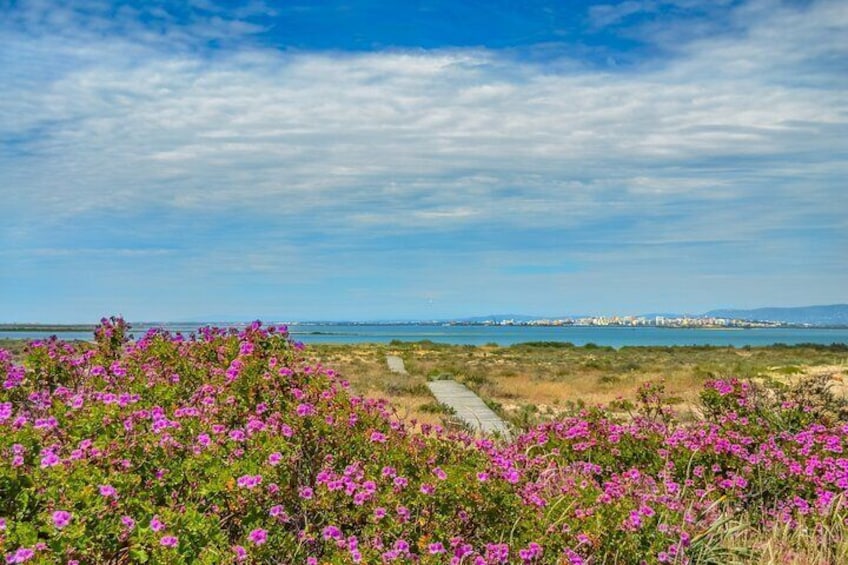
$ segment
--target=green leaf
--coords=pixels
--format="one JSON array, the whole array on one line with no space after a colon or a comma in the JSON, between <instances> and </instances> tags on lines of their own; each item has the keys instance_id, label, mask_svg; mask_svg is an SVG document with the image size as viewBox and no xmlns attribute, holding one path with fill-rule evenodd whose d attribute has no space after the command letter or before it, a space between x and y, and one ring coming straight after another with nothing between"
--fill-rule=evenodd
<instances>
[{"instance_id":1,"label":"green leaf","mask_svg":"<svg viewBox=\"0 0 848 565\"><path fill-rule=\"evenodd\" d=\"M149 560L149 556L146 551L140 548L133 548L129 552L133 562L141 563L145 563Z\"/></svg>"}]
</instances>

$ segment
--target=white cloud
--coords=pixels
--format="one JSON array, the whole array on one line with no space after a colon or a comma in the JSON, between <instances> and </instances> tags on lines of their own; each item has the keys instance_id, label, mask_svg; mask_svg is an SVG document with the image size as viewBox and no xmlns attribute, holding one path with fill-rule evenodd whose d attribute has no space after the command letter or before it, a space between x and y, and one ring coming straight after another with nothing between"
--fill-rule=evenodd
<instances>
[{"instance_id":1,"label":"white cloud","mask_svg":"<svg viewBox=\"0 0 848 565\"><path fill-rule=\"evenodd\" d=\"M67 10L32 10L17 21L0 27L0 135L14 151L0 158L0 191L23 221L64 223L86 214L167 209L179 214L225 213L298 218L329 231L357 230L363 225L390 232L442 226L452 228L490 222L507 226L570 228L611 222L625 213L659 220L651 230L678 230L697 214L682 238L703 239L719 224L736 237L753 237L775 225L820 212L823 223L837 227L834 206L844 208L848 118L847 79L834 76L833 69L848 57L848 15L843 2L818 2L803 11L759 1L737 11L735 25L745 32L681 43L665 63L613 73L564 64L562 73L486 50L384 52L353 55L279 52L245 46L228 52L198 54L185 47L191 38L210 36L238 37L256 30L218 18L179 27L164 13L159 34L136 23L133 14L118 14L117 23L129 32L130 40L96 32L110 20ZM616 6L606 20L646 6L632 2ZM757 199L764 201L756 215L744 207ZM802 191L813 191L821 197L805 201ZM669 220L670 208L683 216Z\"/></svg>"},{"instance_id":2,"label":"white cloud","mask_svg":"<svg viewBox=\"0 0 848 565\"><path fill-rule=\"evenodd\" d=\"M628 0L615 4L603 4L590 7L589 12L589 19L594 27L600 28L616 24L628 17L643 12L654 12L659 6L659 2L649 1L640 1Z\"/></svg>"}]
</instances>

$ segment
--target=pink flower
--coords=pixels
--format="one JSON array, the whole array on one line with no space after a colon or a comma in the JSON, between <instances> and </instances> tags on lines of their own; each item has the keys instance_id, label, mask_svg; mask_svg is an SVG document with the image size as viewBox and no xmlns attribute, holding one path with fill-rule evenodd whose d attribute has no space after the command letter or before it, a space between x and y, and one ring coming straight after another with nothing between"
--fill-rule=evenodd
<instances>
[{"instance_id":1,"label":"pink flower","mask_svg":"<svg viewBox=\"0 0 848 565\"><path fill-rule=\"evenodd\" d=\"M160 544L164 547L173 548L178 545L178 538L174 536L165 536L160 539Z\"/></svg>"},{"instance_id":2,"label":"pink flower","mask_svg":"<svg viewBox=\"0 0 848 565\"><path fill-rule=\"evenodd\" d=\"M52 467L58 465L61 461L57 455L51 451L46 451L42 456L40 464L41 468L47 468Z\"/></svg>"},{"instance_id":3,"label":"pink flower","mask_svg":"<svg viewBox=\"0 0 848 565\"><path fill-rule=\"evenodd\" d=\"M124 516L121 518L121 522L127 530L131 530L135 527L135 523L134 519L129 516ZM151 525L152 527L152 523L151 521Z\"/></svg>"},{"instance_id":4,"label":"pink flower","mask_svg":"<svg viewBox=\"0 0 848 565\"><path fill-rule=\"evenodd\" d=\"M447 552L442 543L437 542L429 544L428 549L429 554L439 554Z\"/></svg>"},{"instance_id":5,"label":"pink flower","mask_svg":"<svg viewBox=\"0 0 848 565\"><path fill-rule=\"evenodd\" d=\"M398 476L393 479L393 483L394 485L397 489L401 489L405 488L408 484L408 480L404 477Z\"/></svg>"},{"instance_id":6,"label":"pink flower","mask_svg":"<svg viewBox=\"0 0 848 565\"><path fill-rule=\"evenodd\" d=\"M315 408L310 404L306 403L302 403L297 406L296 410L297 416L304 417L315 414Z\"/></svg>"},{"instance_id":7,"label":"pink flower","mask_svg":"<svg viewBox=\"0 0 848 565\"><path fill-rule=\"evenodd\" d=\"M343 535L341 531L338 527L330 525L323 529L322 534L323 539L328 540L332 539L337 540L342 539Z\"/></svg>"},{"instance_id":8,"label":"pink flower","mask_svg":"<svg viewBox=\"0 0 848 565\"><path fill-rule=\"evenodd\" d=\"M565 553L569 560L569 565L584 565L585 561L582 556L575 552L570 548L566 548Z\"/></svg>"},{"instance_id":9,"label":"pink flower","mask_svg":"<svg viewBox=\"0 0 848 565\"><path fill-rule=\"evenodd\" d=\"M248 554L246 550L243 546L237 545L232 547L232 549L236 555L235 559L239 562L247 560Z\"/></svg>"},{"instance_id":10,"label":"pink flower","mask_svg":"<svg viewBox=\"0 0 848 565\"><path fill-rule=\"evenodd\" d=\"M290 518L284 509L283 505L276 505L271 507L269 511L269 515L283 522L287 522Z\"/></svg>"},{"instance_id":11,"label":"pink flower","mask_svg":"<svg viewBox=\"0 0 848 565\"><path fill-rule=\"evenodd\" d=\"M13 406L11 402L0 403L0 423L12 417L13 411Z\"/></svg>"},{"instance_id":12,"label":"pink flower","mask_svg":"<svg viewBox=\"0 0 848 565\"><path fill-rule=\"evenodd\" d=\"M252 489L262 483L262 475L244 475L237 480L237 485L242 488Z\"/></svg>"},{"instance_id":13,"label":"pink flower","mask_svg":"<svg viewBox=\"0 0 848 565\"><path fill-rule=\"evenodd\" d=\"M253 544L257 545L261 545L267 542L267 531L260 528L258 528L253 530L249 533L248 538Z\"/></svg>"},{"instance_id":14,"label":"pink flower","mask_svg":"<svg viewBox=\"0 0 848 565\"><path fill-rule=\"evenodd\" d=\"M385 443L387 439L384 434L378 431L373 431L370 436L370 441L373 443Z\"/></svg>"},{"instance_id":15,"label":"pink flower","mask_svg":"<svg viewBox=\"0 0 848 565\"><path fill-rule=\"evenodd\" d=\"M534 542L531 542L526 548L519 551L519 555L523 561L531 561L540 557L544 554L540 545Z\"/></svg>"},{"instance_id":16,"label":"pink flower","mask_svg":"<svg viewBox=\"0 0 848 565\"><path fill-rule=\"evenodd\" d=\"M67 526L70 522L72 517L71 513L63 510L53 512L52 517L54 526L58 529L62 529Z\"/></svg>"},{"instance_id":17,"label":"pink flower","mask_svg":"<svg viewBox=\"0 0 848 565\"><path fill-rule=\"evenodd\" d=\"M158 516L154 515L150 523L150 527L153 531L158 532L165 528L165 524L159 520Z\"/></svg>"},{"instance_id":18,"label":"pink flower","mask_svg":"<svg viewBox=\"0 0 848 565\"><path fill-rule=\"evenodd\" d=\"M99 490L100 495L107 498L112 497L117 498L117 491L112 485L106 484L104 485L100 485Z\"/></svg>"},{"instance_id":19,"label":"pink flower","mask_svg":"<svg viewBox=\"0 0 848 565\"><path fill-rule=\"evenodd\" d=\"M278 465L282 460L282 454L278 452L273 452L275 453L271 453L268 457L268 461L269 465L274 466Z\"/></svg>"},{"instance_id":20,"label":"pink flower","mask_svg":"<svg viewBox=\"0 0 848 565\"><path fill-rule=\"evenodd\" d=\"M307 500L313 498L314 492L312 488L305 486L299 488L298 491L300 497Z\"/></svg>"},{"instance_id":21,"label":"pink flower","mask_svg":"<svg viewBox=\"0 0 848 565\"><path fill-rule=\"evenodd\" d=\"M20 548L13 553L6 556L6 562L12 564L24 563L30 560L36 554L33 550L29 548Z\"/></svg>"}]
</instances>

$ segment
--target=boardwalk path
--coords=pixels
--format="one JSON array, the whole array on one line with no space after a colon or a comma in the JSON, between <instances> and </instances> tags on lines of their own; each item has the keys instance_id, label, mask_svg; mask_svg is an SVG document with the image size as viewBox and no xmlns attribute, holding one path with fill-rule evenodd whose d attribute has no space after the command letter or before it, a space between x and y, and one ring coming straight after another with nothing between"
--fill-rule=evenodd
<instances>
[{"instance_id":1,"label":"boardwalk path","mask_svg":"<svg viewBox=\"0 0 848 565\"><path fill-rule=\"evenodd\" d=\"M405 368L402 358L390 354L387 358L387 364L390 371L395 373L404 374L404 375L408 374Z\"/></svg>"},{"instance_id":2,"label":"boardwalk path","mask_svg":"<svg viewBox=\"0 0 848 565\"><path fill-rule=\"evenodd\" d=\"M428 381L427 385L438 401L454 409L457 417L468 424L474 429L487 434L498 433L507 440L511 438L510 430L506 423L499 417L475 394L463 385L453 380Z\"/></svg>"}]
</instances>

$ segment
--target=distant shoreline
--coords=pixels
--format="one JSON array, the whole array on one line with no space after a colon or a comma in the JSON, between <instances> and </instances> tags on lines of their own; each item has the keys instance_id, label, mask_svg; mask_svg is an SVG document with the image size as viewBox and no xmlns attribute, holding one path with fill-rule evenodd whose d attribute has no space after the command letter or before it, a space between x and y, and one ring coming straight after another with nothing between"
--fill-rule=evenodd
<instances>
[{"instance_id":1,"label":"distant shoreline","mask_svg":"<svg viewBox=\"0 0 848 565\"><path fill-rule=\"evenodd\" d=\"M408 326L431 327L453 326L468 327L512 327L516 328L529 327L572 328L611 328L641 330L639 329L696 330L719 331L769 329L780 328L800 330L809 330L832 329L837 330L848 329L848 325L826 325L786 324L765 327L756 325L746 326L644 325L635 326L620 324L597 325L589 324L548 325L514 324L507 325L484 323L409 322L292 322L281 324L293 327L328 326L335 327L359 327L363 326L380 327L401 327ZM55 332L60 333L89 331L93 332L97 326L92 324L47 324L26 323L22 324L0 324L0 332ZM247 322L169 323L140 323L130 323L131 328L163 328L170 331L194 331L201 327L209 326L225 328L247 326ZM270 322L265 325L281 325L276 322Z\"/></svg>"},{"instance_id":2,"label":"distant shoreline","mask_svg":"<svg viewBox=\"0 0 848 565\"><path fill-rule=\"evenodd\" d=\"M30 331L47 332L53 331L58 332L66 332L95 331L96 325L70 324L47 324L43 325L39 324L0 324L0 331L11 332L26 332Z\"/></svg>"}]
</instances>

